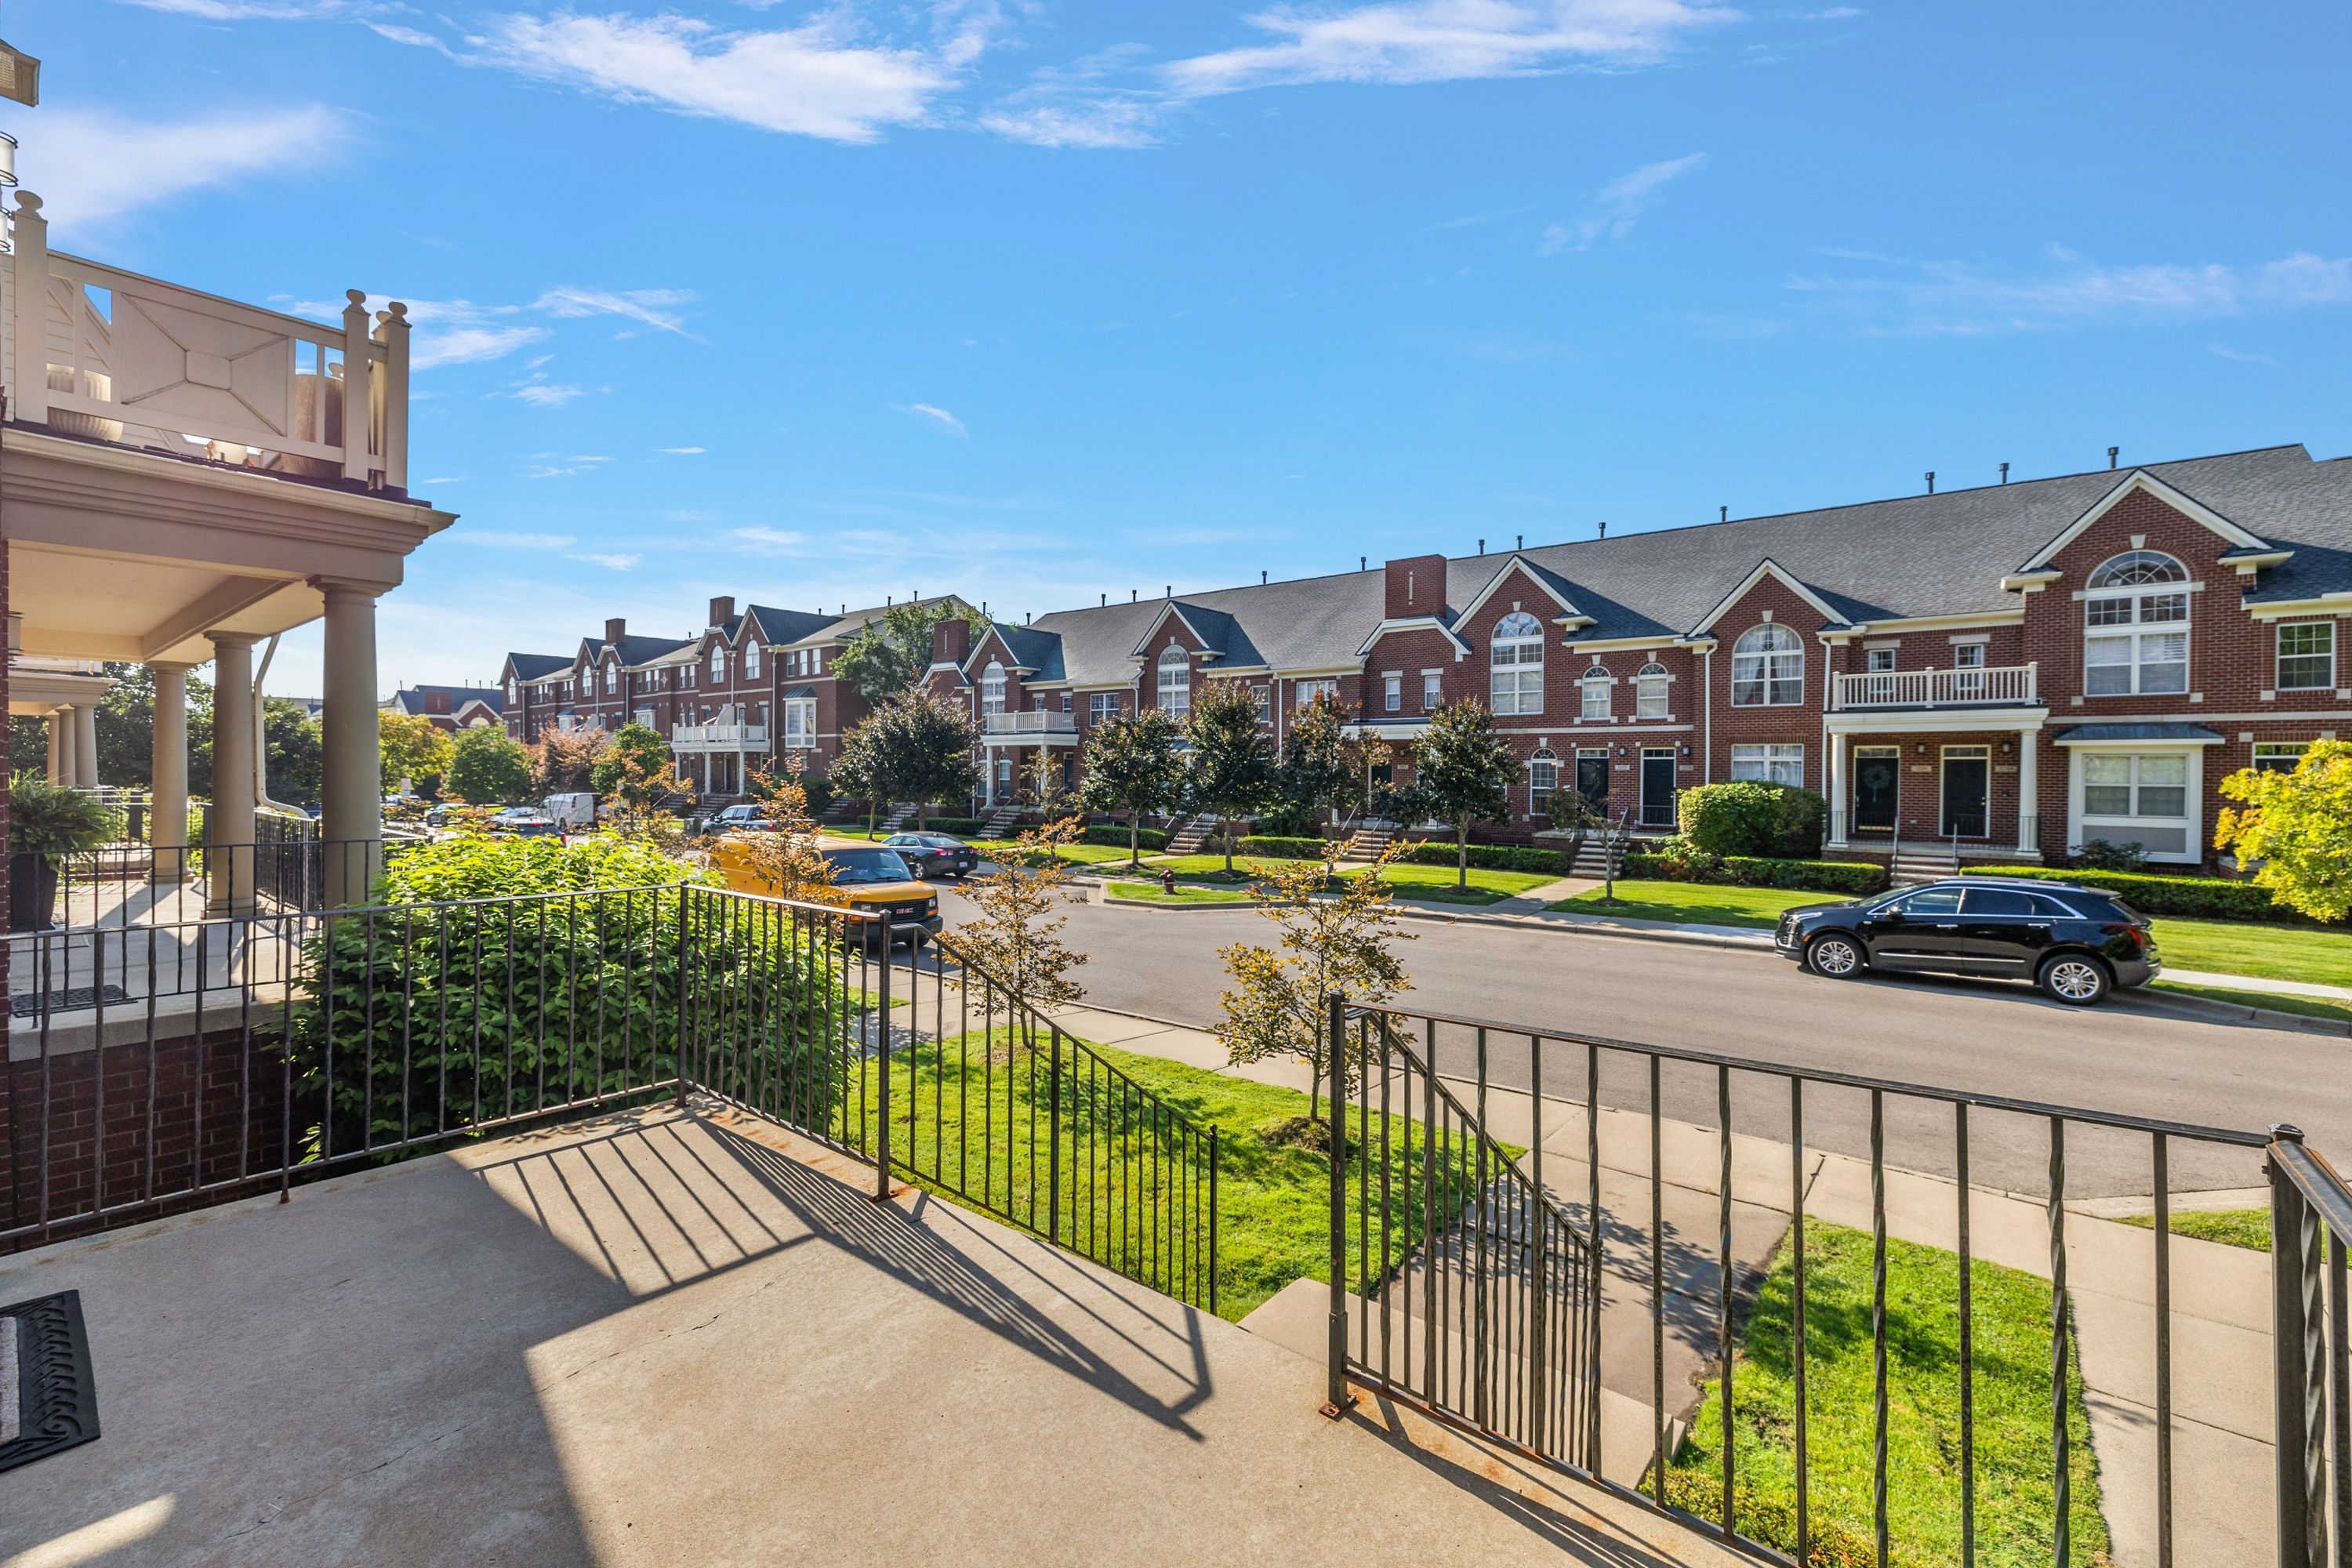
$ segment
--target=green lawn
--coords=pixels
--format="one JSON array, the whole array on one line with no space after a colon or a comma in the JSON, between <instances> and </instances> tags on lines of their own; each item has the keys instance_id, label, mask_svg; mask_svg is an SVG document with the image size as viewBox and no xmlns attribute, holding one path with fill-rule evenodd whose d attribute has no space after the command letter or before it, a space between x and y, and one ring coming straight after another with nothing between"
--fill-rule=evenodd
<instances>
[{"instance_id":1,"label":"green lawn","mask_svg":"<svg viewBox=\"0 0 2352 1568\"><path fill-rule=\"evenodd\" d=\"M1977 1563L1988 1568L2043 1568L2053 1560L2049 1322L2053 1298L2046 1280L1979 1260L1972 1267ZM1893 1240L1887 1247L1890 1561L1908 1565L1961 1562L1956 1254ZM1806 1227L1806 1347L1810 1523L1816 1563L1861 1564L1874 1562L1872 1244L1868 1233L1815 1222ZM1784 1243L1749 1317L1735 1366L1734 1434L1738 1529L1785 1551L1794 1551L1793 1387L1791 1377L1791 1250ZM2073 1561L2103 1563L2108 1544L2077 1368L2070 1363L2069 1458ZM1720 1518L1720 1381L1710 1383L1689 1439L1668 1476L1668 1499L1709 1519Z\"/></svg>"},{"instance_id":2,"label":"green lawn","mask_svg":"<svg viewBox=\"0 0 2352 1568\"><path fill-rule=\"evenodd\" d=\"M1180 879L1223 878L1225 861L1222 855L1197 854L1182 856L1147 856L1145 869L1155 875L1164 870L1173 869ZM1305 862L1294 859L1237 855L1234 858L1235 879L1245 880L1254 876L1293 868Z\"/></svg>"},{"instance_id":3,"label":"green lawn","mask_svg":"<svg viewBox=\"0 0 2352 1568\"><path fill-rule=\"evenodd\" d=\"M1307 1095L1106 1047L1094 1047L1098 1058L1202 1127L1214 1123L1219 1134L1218 1313L1235 1321L1297 1278L1328 1279L1328 1155L1265 1134L1309 1110ZM999 1029L992 1037L978 1033L893 1054L893 1152L917 1182L953 1198L959 1189L1020 1223L1043 1222L1047 1179L1045 1057L1019 1048ZM1097 1092L1114 1080L1099 1069L1071 1072L1064 1095L1062 1186L1065 1236L1097 1259L1120 1268L1137 1200L1151 1203L1153 1173L1183 1169L1167 1160L1151 1123L1132 1114L1133 1101ZM1418 1191L1423 1159L1419 1125L1397 1117L1390 1153L1395 1190ZM1419 1221L1415 1205L1402 1205L1398 1237ZM1164 1157L1155 1163L1108 1157L1156 1150ZM1085 1226L1087 1197L1093 1198L1093 1246ZM1459 1194L1467 1198L1475 1183L1456 1175ZM1357 1205L1348 1204L1352 1257ZM1140 1190L1120 1175L1144 1173ZM1131 1215L1125 1229L1110 1216L1120 1211ZM870 1096L875 1068L868 1062L865 1088ZM1094 1172L1099 1184L1087 1186L1081 1171ZM1202 1240L1180 1235L1180 1247Z\"/></svg>"},{"instance_id":4,"label":"green lawn","mask_svg":"<svg viewBox=\"0 0 2352 1568\"><path fill-rule=\"evenodd\" d=\"M1251 900L1246 888L1205 886L1181 882L1173 895L1164 891L1158 883L1114 881L1108 884L1108 896L1118 900L1163 905L1245 904Z\"/></svg>"},{"instance_id":5,"label":"green lawn","mask_svg":"<svg viewBox=\"0 0 2352 1568\"><path fill-rule=\"evenodd\" d=\"M1618 905L1602 906L1603 889L1598 888L1547 906L1552 912L1771 929L1785 910L1801 905L1839 901L1839 896L1819 891L1751 888L1673 881L1621 879L1615 885Z\"/></svg>"},{"instance_id":6,"label":"green lawn","mask_svg":"<svg viewBox=\"0 0 2352 1568\"><path fill-rule=\"evenodd\" d=\"M2263 1251L2270 1251L2272 1243L2270 1210L2257 1209L2204 1211L2177 1211L2169 1215L2169 1234ZM2123 1222L2147 1229L2156 1227L2153 1215L2124 1216Z\"/></svg>"},{"instance_id":7,"label":"green lawn","mask_svg":"<svg viewBox=\"0 0 2352 1568\"><path fill-rule=\"evenodd\" d=\"M1487 905L1560 879L1549 875L1471 868L1468 872L1468 889L1456 887L1457 873L1454 868L1401 863L1382 869L1381 876L1401 896L1419 900L1479 905ZM1362 871L1349 871L1344 875L1362 875Z\"/></svg>"},{"instance_id":8,"label":"green lawn","mask_svg":"<svg viewBox=\"0 0 2352 1568\"><path fill-rule=\"evenodd\" d=\"M1126 849L1089 844L1072 844L1061 847L1058 858L1066 863L1092 865L1126 861ZM969 841L985 857L992 858L1021 848L1016 840L975 840Z\"/></svg>"},{"instance_id":9,"label":"green lawn","mask_svg":"<svg viewBox=\"0 0 2352 1568\"><path fill-rule=\"evenodd\" d=\"M2318 1018L2352 1026L2352 1002L2206 985L2160 979L2154 984L2158 991L2174 993Z\"/></svg>"},{"instance_id":10,"label":"green lawn","mask_svg":"<svg viewBox=\"0 0 2352 1568\"><path fill-rule=\"evenodd\" d=\"M2154 935L2161 957L2168 965L2205 972L2347 986L2352 986L2352 932L2305 927L2161 918L2154 921Z\"/></svg>"}]
</instances>

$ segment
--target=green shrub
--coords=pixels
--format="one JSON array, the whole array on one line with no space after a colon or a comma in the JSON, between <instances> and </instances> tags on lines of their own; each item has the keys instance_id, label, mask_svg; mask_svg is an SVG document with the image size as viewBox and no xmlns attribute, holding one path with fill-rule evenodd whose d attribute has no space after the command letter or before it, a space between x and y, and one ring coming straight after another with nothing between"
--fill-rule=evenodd
<instances>
[{"instance_id":1,"label":"green shrub","mask_svg":"<svg viewBox=\"0 0 2352 1568\"><path fill-rule=\"evenodd\" d=\"M1973 869L1971 874L1999 875L2071 883L2116 893L2139 913L2156 916L2301 924L2315 924L2287 906L2277 903L2268 890L2253 883L2220 878L2115 871L2085 868L1986 867Z\"/></svg>"},{"instance_id":2,"label":"green shrub","mask_svg":"<svg viewBox=\"0 0 2352 1568\"><path fill-rule=\"evenodd\" d=\"M1328 842L1320 837L1297 837L1252 836L1240 838L1237 847L1240 854L1288 858L1319 858L1325 852Z\"/></svg>"},{"instance_id":3,"label":"green shrub","mask_svg":"<svg viewBox=\"0 0 2352 1568\"><path fill-rule=\"evenodd\" d=\"M1737 856L1717 857L1687 847L1679 855L1631 851L1624 857L1621 873L1623 878L1691 881L1803 890L1819 890L1863 897L1886 886L1886 868L1872 863Z\"/></svg>"},{"instance_id":4,"label":"green shrub","mask_svg":"<svg viewBox=\"0 0 2352 1568\"><path fill-rule=\"evenodd\" d=\"M13 851L54 857L92 849L123 834L125 818L121 811L101 804L93 795L69 786L52 784L42 773L27 770L16 773L9 782L9 847Z\"/></svg>"},{"instance_id":5,"label":"green shrub","mask_svg":"<svg viewBox=\"0 0 2352 1568\"><path fill-rule=\"evenodd\" d=\"M982 825L979 819L932 816L925 821L923 830L959 836L973 836L980 832Z\"/></svg>"},{"instance_id":6,"label":"green shrub","mask_svg":"<svg viewBox=\"0 0 2352 1568\"><path fill-rule=\"evenodd\" d=\"M1677 800L1679 834L1695 848L1713 855L1805 858L1819 853L1827 805L1819 795L1795 786L1750 781L1732 781L1696 786L1682 792Z\"/></svg>"},{"instance_id":7,"label":"green shrub","mask_svg":"<svg viewBox=\"0 0 2352 1568\"><path fill-rule=\"evenodd\" d=\"M1561 876L1567 875L1566 856L1562 851L1512 846L1472 845L1467 847L1467 863L1471 868ZM1413 846L1401 857L1403 863L1453 867L1458 862L1454 845L1423 841Z\"/></svg>"},{"instance_id":8,"label":"green shrub","mask_svg":"<svg viewBox=\"0 0 2352 1568\"><path fill-rule=\"evenodd\" d=\"M1123 825L1098 824L1084 828L1080 841L1089 844L1126 848L1129 842L1129 830ZM1138 842L1141 849L1148 851L1164 850L1171 836L1165 830L1144 827L1138 831Z\"/></svg>"}]
</instances>

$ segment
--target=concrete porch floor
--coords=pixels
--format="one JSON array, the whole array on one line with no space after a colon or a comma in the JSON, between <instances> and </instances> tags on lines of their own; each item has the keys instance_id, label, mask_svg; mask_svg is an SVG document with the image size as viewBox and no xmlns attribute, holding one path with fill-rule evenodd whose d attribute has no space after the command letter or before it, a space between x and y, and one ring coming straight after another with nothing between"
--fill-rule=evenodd
<instances>
[{"instance_id":1,"label":"concrete porch floor","mask_svg":"<svg viewBox=\"0 0 2352 1568\"><path fill-rule=\"evenodd\" d=\"M864 1195L871 1172L748 1117L662 1109L495 1142L301 1191L19 1256L0 1268L0 1302L70 1288L83 1292L104 1436L0 1479L0 1565L95 1563L1069 1563L1326 1561L1336 1551L1472 1564L1552 1560L1626 1568L1745 1561L1630 1508L1373 1403L1342 1424L1320 1418L1318 1363L964 1211L909 1193L885 1207Z\"/></svg>"}]
</instances>

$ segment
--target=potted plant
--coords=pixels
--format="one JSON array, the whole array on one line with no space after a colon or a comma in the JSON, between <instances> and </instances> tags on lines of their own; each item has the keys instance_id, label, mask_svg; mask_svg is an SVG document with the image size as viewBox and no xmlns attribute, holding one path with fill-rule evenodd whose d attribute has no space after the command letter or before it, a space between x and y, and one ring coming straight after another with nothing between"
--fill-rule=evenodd
<instances>
[{"instance_id":1,"label":"potted plant","mask_svg":"<svg viewBox=\"0 0 2352 1568\"><path fill-rule=\"evenodd\" d=\"M16 932L52 930L59 857L96 848L121 832L121 814L84 791L53 784L36 772L18 772L9 784L9 931Z\"/></svg>"}]
</instances>

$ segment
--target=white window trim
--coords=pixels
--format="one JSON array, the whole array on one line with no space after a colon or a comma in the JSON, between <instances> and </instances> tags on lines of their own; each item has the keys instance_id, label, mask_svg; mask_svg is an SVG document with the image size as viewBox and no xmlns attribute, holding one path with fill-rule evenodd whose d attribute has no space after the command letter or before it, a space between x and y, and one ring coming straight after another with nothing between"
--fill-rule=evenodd
<instances>
[{"instance_id":1,"label":"white window trim","mask_svg":"<svg viewBox=\"0 0 2352 1568\"><path fill-rule=\"evenodd\" d=\"M1762 775L1751 782L1793 783L1797 787L1803 787L1806 746L1801 742L1737 742L1730 747L1730 779L1739 780L1743 777L1738 772L1742 752L1762 753L1747 760L1762 764ZM1795 763L1796 776L1793 780L1775 779L1773 770L1776 764L1785 764Z\"/></svg>"},{"instance_id":2,"label":"white window trim","mask_svg":"<svg viewBox=\"0 0 2352 1568\"><path fill-rule=\"evenodd\" d=\"M2147 742L2115 742L2068 746L2068 846L2076 846L2094 838L2115 838L2115 829L2126 829L2135 822L2161 823L2168 827L2177 822L2185 826L2185 853L2147 853L2150 863L2201 864L2203 842L2203 748ZM2094 754L2135 756L2186 755L2185 798L2188 813L2185 818L2125 818L2110 816L2086 816L2084 806L2085 775L2084 758Z\"/></svg>"},{"instance_id":3,"label":"white window trim","mask_svg":"<svg viewBox=\"0 0 2352 1568\"><path fill-rule=\"evenodd\" d=\"M1739 652L1739 645L1754 635L1770 629L1788 631L1784 624L1772 622L1769 617L1733 639L1730 665L1730 700L1733 707L1802 707L1806 700L1805 664L1806 656L1802 639L1790 632L1791 645L1748 654ZM1758 679L1764 689L1760 700L1741 701L1738 695L1742 681L1739 672L1742 658L1760 660ZM1775 684L1791 687L1796 694L1792 700L1775 700L1771 695ZM1777 660L1794 660L1794 678L1776 676Z\"/></svg>"},{"instance_id":4,"label":"white window trim","mask_svg":"<svg viewBox=\"0 0 2352 1568\"><path fill-rule=\"evenodd\" d=\"M2278 691L2306 691L2322 692L2333 690L2337 684L2339 665L2337 655L2340 639L2337 622L2331 619L2317 620L2277 621L2273 642L2273 677ZM2284 656L2281 650L2286 630L2312 626L2326 627L2328 631L2327 676L2325 681L2315 686L2287 687L2280 679Z\"/></svg>"},{"instance_id":5,"label":"white window trim","mask_svg":"<svg viewBox=\"0 0 2352 1568\"><path fill-rule=\"evenodd\" d=\"M1496 633L1489 640L1489 707L1497 715L1536 715L1543 713L1546 647L1540 620L1516 609L1497 622ZM1507 706L1497 691L1497 677L1507 673L1512 686ZM1502 627L1519 620L1536 626L1534 633L1519 631L1505 636Z\"/></svg>"},{"instance_id":6,"label":"white window trim","mask_svg":"<svg viewBox=\"0 0 2352 1568\"><path fill-rule=\"evenodd\" d=\"M1155 661L1156 680L1155 692L1159 709L1173 717L1188 716L1191 710L1191 665L1189 658L1181 648L1171 647L1163 651ZM1181 694L1181 706L1171 706L1169 700L1171 694ZM1175 675L1181 675L1181 686L1170 678Z\"/></svg>"}]
</instances>

